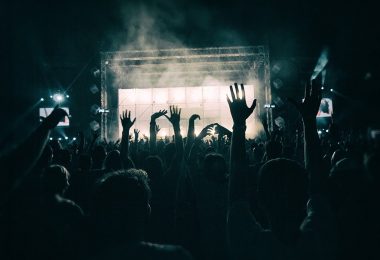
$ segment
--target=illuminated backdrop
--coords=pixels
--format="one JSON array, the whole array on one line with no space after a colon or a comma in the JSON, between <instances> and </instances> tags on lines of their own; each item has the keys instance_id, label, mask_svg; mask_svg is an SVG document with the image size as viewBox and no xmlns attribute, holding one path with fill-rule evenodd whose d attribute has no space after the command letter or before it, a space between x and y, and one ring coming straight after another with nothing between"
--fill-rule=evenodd
<instances>
[{"instance_id":1,"label":"illuminated backdrop","mask_svg":"<svg viewBox=\"0 0 380 260\"><path fill-rule=\"evenodd\" d=\"M142 134L149 135L149 123L151 114L161 109L169 109L169 105L177 105L182 108L181 122L182 134L186 134L189 117L193 114L200 114L201 120L196 122L196 131L200 131L205 125L217 122L231 129L232 121L226 100L226 96L229 85L235 82L246 84L246 99L250 106L254 97L258 99L258 104L255 114L251 116L248 122L247 137L254 137L257 131L257 125L253 122L258 114L266 116L269 126L272 126L271 110L263 106L271 103L270 74L269 54L265 46L251 46L249 47L234 47L183 49L175 49L140 51L110 52L101 52L101 106L110 111L101 115L101 136L110 139L120 138L121 130L119 115L125 109L131 110L133 116L137 118L134 128L139 129ZM167 119L163 117L158 120L161 130L158 136L172 135L172 130Z\"/></svg>"}]
</instances>

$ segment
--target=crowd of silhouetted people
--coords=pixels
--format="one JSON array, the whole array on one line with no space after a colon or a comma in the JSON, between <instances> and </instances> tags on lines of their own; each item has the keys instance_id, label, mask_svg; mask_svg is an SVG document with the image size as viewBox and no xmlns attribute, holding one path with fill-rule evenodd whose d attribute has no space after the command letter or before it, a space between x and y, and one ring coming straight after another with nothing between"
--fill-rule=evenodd
<instances>
[{"instance_id":1,"label":"crowd of silhouetted people","mask_svg":"<svg viewBox=\"0 0 380 260\"><path fill-rule=\"evenodd\" d=\"M58 141L49 139L51 132L67 112L57 107L25 141L0 157L1 174L0 189L0 259L230 259L380 259L379 144L372 140L341 132L343 127L331 124L329 131L319 136L317 129L316 118L321 100L321 84L314 80L306 89L303 102L290 101L298 111L303 125L302 130L290 136L280 129L270 129L263 119L264 132L255 139L246 139L246 121L256 108L256 100L247 106L243 84L230 86L230 94L227 98L233 122L232 131L217 123L207 125L199 134L195 134L195 121L203 119L193 114L188 121L187 137L180 135L181 108L170 106L169 111L159 110L151 116L149 139L141 136L138 130L133 128L136 118L132 118L130 111L123 111L120 117L123 130L121 140L114 142L102 139L95 132L88 141L82 133L72 142L63 145ZM160 129L156 122L159 117L166 117L173 127L174 135L170 138L161 139L156 136Z\"/></svg>"}]
</instances>

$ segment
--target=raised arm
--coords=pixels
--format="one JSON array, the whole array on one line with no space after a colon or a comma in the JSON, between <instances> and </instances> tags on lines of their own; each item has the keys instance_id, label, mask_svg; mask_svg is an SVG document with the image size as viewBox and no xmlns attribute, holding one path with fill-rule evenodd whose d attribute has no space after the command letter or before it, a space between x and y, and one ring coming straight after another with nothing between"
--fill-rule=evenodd
<instances>
[{"instance_id":1,"label":"raised arm","mask_svg":"<svg viewBox=\"0 0 380 260\"><path fill-rule=\"evenodd\" d=\"M318 78L305 87L305 97L301 103L297 103L292 99L288 99L296 108L302 116L304 129L304 152L305 166L310 174L310 186L311 192L320 192L320 190L327 177L327 173L323 167L322 152L316 126L316 115L317 115L321 100L321 87L320 79Z\"/></svg>"},{"instance_id":2,"label":"raised arm","mask_svg":"<svg viewBox=\"0 0 380 260\"><path fill-rule=\"evenodd\" d=\"M136 119L131 120L131 111L125 110L120 117L121 122L123 129L122 133L122 137L120 145L120 153L123 164L124 165L128 165L127 160L128 162L129 150L129 132L134 123L135 123Z\"/></svg>"},{"instance_id":3,"label":"raised arm","mask_svg":"<svg viewBox=\"0 0 380 260\"><path fill-rule=\"evenodd\" d=\"M246 104L244 85L242 83L240 89L235 82L234 87L230 86L231 97L232 101L227 95L227 99L233 121L233 129L231 145L230 160L229 196L229 202L241 200L247 200L246 185L247 181L247 177L246 173L247 163L245 151L245 142L246 120L253 112L256 106L256 98L250 108Z\"/></svg>"},{"instance_id":4,"label":"raised arm","mask_svg":"<svg viewBox=\"0 0 380 260\"><path fill-rule=\"evenodd\" d=\"M174 138L176 150L176 161L178 162L182 161L184 153L184 150L182 137L180 131L180 121L181 109L176 106L170 106L170 116L169 118L166 114L165 116L171 123L173 127L174 131Z\"/></svg>"},{"instance_id":5,"label":"raised arm","mask_svg":"<svg viewBox=\"0 0 380 260\"><path fill-rule=\"evenodd\" d=\"M200 116L196 114L193 114L189 119L189 123L187 135L187 139L185 147L185 156L186 158L189 156L190 150L195 139L195 120L198 119L200 120Z\"/></svg>"},{"instance_id":6,"label":"raised arm","mask_svg":"<svg viewBox=\"0 0 380 260\"><path fill-rule=\"evenodd\" d=\"M0 161L5 177L1 183L0 192L0 199L3 199L6 194L16 185L17 181L21 180L33 167L41 155L48 141L52 129L56 127L63 117L67 116L66 110L56 107L48 117L44 119L43 123L18 147L10 153L2 157Z\"/></svg>"},{"instance_id":7,"label":"raised arm","mask_svg":"<svg viewBox=\"0 0 380 260\"><path fill-rule=\"evenodd\" d=\"M138 129L134 129L134 144L132 154L133 154L133 158L135 158L136 160L138 152L139 139L139 135L140 131Z\"/></svg>"},{"instance_id":8,"label":"raised arm","mask_svg":"<svg viewBox=\"0 0 380 260\"><path fill-rule=\"evenodd\" d=\"M155 113L151 116L150 127L150 131L149 150L151 155L156 155L157 153L157 142L156 144L157 134L159 130L160 130L158 125L156 123L156 119L164 115L166 115L167 111L168 110L160 110L160 111Z\"/></svg>"}]
</instances>

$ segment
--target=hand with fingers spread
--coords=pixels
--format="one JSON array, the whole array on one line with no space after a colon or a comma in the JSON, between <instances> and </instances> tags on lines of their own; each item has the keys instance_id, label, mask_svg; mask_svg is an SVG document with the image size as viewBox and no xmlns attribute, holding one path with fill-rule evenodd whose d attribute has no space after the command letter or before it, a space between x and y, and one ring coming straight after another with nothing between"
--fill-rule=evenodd
<instances>
[{"instance_id":1,"label":"hand with fingers spread","mask_svg":"<svg viewBox=\"0 0 380 260\"><path fill-rule=\"evenodd\" d=\"M153 114L152 113L151 120L152 121L154 121L160 117L165 115L167 114L167 110L159 110L159 111Z\"/></svg>"},{"instance_id":2,"label":"hand with fingers spread","mask_svg":"<svg viewBox=\"0 0 380 260\"><path fill-rule=\"evenodd\" d=\"M232 133L232 132L228 130L228 129L217 123L215 125L216 134L217 133L222 136L226 136L225 135L229 138L231 137Z\"/></svg>"},{"instance_id":3,"label":"hand with fingers spread","mask_svg":"<svg viewBox=\"0 0 380 260\"><path fill-rule=\"evenodd\" d=\"M300 113L302 117L305 121L310 119L315 120L315 118L318 112L320 106L321 100L322 89L321 80L320 82L319 77L315 79L309 84L305 86L305 95L304 100L300 103L299 103L289 97L288 99L296 108Z\"/></svg>"},{"instance_id":4,"label":"hand with fingers spread","mask_svg":"<svg viewBox=\"0 0 380 260\"><path fill-rule=\"evenodd\" d=\"M174 131L176 131L180 129L180 122L181 108L178 108L178 106L170 106L170 116L169 118L166 114L165 116L171 123L173 125Z\"/></svg>"},{"instance_id":5,"label":"hand with fingers spread","mask_svg":"<svg viewBox=\"0 0 380 260\"><path fill-rule=\"evenodd\" d=\"M230 90L232 101L227 95L227 100L229 105L231 114L233 119L234 125L240 125L238 126L244 125L247 118L251 115L254 110L256 106L256 99L254 99L252 104L249 108L246 103L245 93L244 86L245 85L241 84L241 90L239 90L238 84L236 82L234 85L235 89L231 86L230 85ZM241 98L240 96L240 92L241 91Z\"/></svg>"},{"instance_id":6,"label":"hand with fingers spread","mask_svg":"<svg viewBox=\"0 0 380 260\"><path fill-rule=\"evenodd\" d=\"M132 127L136 120L136 118L134 118L132 122L131 117L131 111L125 110L120 117L121 122L123 129L123 131L126 131L128 133L131 127Z\"/></svg>"},{"instance_id":7,"label":"hand with fingers spread","mask_svg":"<svg viewBox=\"0 0 380 260\"><path fill-rule=\"evenodd\" d=\"M209 135L210 135L210 133L213 129L216 124L215 123L211 123L213 124L210 124L204 127L198 135L197 137L198 139L202 139Z\"/></svg>"}]
</instances>

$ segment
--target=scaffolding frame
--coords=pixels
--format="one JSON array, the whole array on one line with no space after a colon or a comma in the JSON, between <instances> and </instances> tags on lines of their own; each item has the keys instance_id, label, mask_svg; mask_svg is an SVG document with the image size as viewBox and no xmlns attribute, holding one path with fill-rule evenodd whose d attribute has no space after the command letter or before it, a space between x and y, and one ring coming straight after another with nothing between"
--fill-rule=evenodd
<instances>
[{"instance_id":1,"label":"scaffolding frame","mask_svg":"<svg viewBox=\"0 0 380 260\"><path fill-rule=\"evenodd\" d=\"M248 83L252 79L259 79L263 86L263 94L259 97L257 111L258 114L265 114L269 129L273 129L273 121L271 108L266 108L262 111L265 104L271 104L272 98L270 80L270 66L269 51L267 46L259 46L214 47L206 48L191 48L123 51L111 52L101 52L101 107L108 109L109 107L110 90L115 88L108 83L109 73L122 73L123 81L118 88L133 88L156 87L178 86L191 85L198 86L206 76L212 76L229 85L232 81ZM108 112L101 114L101 138L107 138L111 137L108 131L110 120ZM155 81L163 73L171 73L168 81ZM174 68L167 72L167 66ZM264 99L264 103L259 101Z\"/></svg>"}]
</instances>

